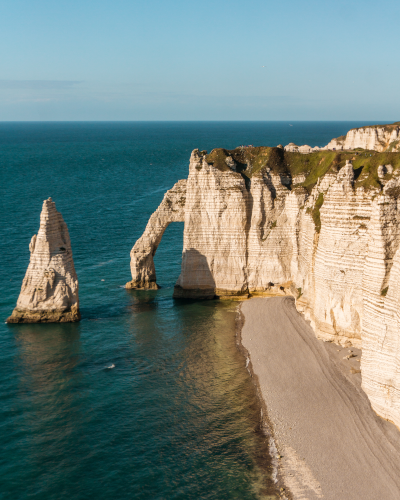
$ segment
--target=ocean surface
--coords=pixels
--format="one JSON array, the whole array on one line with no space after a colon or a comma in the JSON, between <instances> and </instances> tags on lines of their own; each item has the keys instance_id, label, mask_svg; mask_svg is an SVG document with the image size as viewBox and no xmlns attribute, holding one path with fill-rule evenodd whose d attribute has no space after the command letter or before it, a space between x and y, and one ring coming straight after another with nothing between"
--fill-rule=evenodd
<instances>
[{"instance_id":1,"label":"ocean surface","mask_svg":"<svg viewBox=\"0 0 400 500\"><path fill-rule=\"evenodd\" d=\"M184 122L0 123L0 390L0 499L76 500L247 499L276 498L266 438L260 428L260 409L255 388L236 345L235 328L237 302L173 300L173 285L179 276L184 223L170 224L154 259L160 291L127 291L122 287L130 279L129 252L165 193L177 180L187 177L190 152L195 148L210 150L216 147L232 148L245 144L274 146L291 142L323 146L331 139L367 122ZM79 324L47 325L6 325L4 321L14 308L29 260L29 240L38 230L42 201L51 195L69 228L76 270L79 278L82 320Z\"/></svg>"}]
</instances>

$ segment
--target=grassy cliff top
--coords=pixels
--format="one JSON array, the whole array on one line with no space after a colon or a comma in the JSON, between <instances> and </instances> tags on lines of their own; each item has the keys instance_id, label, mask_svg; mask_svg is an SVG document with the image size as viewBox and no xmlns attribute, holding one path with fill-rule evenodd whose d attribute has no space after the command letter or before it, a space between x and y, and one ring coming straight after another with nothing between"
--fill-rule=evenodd
<instances>
[{"instance_id":1,"label":"grassy cliff top","mask_svg":"<svg viewBox=\"0 0 400 500\"><path fill-rule=\"evenodd\" d=\"M230 158L234 159L236 171L245 173L246 177L250 177L256 172L271 165L275 165L278 167L282 163L283 151L281 148L260 147L240 147L233 150L219 149L214 149L211 153L206 156L206 161L210 164L222 171L231 171L226 160Z\"/></svg>"},{"instance_id":2,"label":"grassy cliff top","mask_svg":"<svg viewBox=\"0 0 400 500\"><path fill-rule=\"evenodd\" d=\"M278 174L290 174L286 164L284 148L270 147L240 147L233 150L219 149L214 149L211 153L206 156L206 162L210 164L222 171L233 171L228 165L228 162L234 161L235 165L235 170L249 178L258 173L261 173L269 169Z\"/></svg>"},{"instance_id":3,"label":"grassy cliff top","mask_svg":"<svg viewBox=\"0 0 400 500\"><path fill-rule=\"evenodd\" d=\"M396 171L400 172L400 152L382 152L382 153L367 151L365 151L358 154L353 161L353 168L355 172L355 178L356 180L355 187L364 186L366 189L371 188L376 188L381 189L382 185L379 180L377 172L379 165L392 165L394 174ZM387 174L384 179L389 179L392 175Z\"/></svg>"},{"instance_id":4,"label":"grassy cliff top","mask_svg":"<svg viewBox=\"0 0 400 500\"><path fill-rule=\"evenodd\" d=\"M396 128L400 126L400 121L398 121L391 124L387 124L371 125L360 127L354 128L350 130L358 130L372 128L384 128L385 131L391 131Z\"/></svg>"},{"instance_id":5,"label":"grassy cliff top","mask_svg":"<svg viewBox=\"0 0 400 500\"><path fill-rule=\"evenodd\" d=\"M327 151L317 152L307 155L303 155L299 153L285 153L286 160L292 175L305 174L307 179L300 185L311 191L319 178L329 173L336 173L345 165L347 160L351 160L355 174L355 188L362 186L367 189L375 188L382 189L382 184L381 184L377 173L379 165L391 165L393 168L393 174L397 169L400 173L400 152L380 152L357 149L357 151L349 151L341 152ZM387 174L386 179L390 179L391 175Z\"/></svg>"},{"instance_id":6,"label":"grassy cliff top","mask_svg":"<svg viewBox=\"0 0 400 500\"><path fill-rule=\"evenodd\" d=\"M278 175L290 176L295 182L295 177L300 175L305 176L305 181L298 185L310 191L321 177L329 173L337 173L345 164L347 160L352 160L356 182L355 187L363 186L367 188L382 188L377 172L379 165L392 165L394 171L400 168L400 152L385 152L381 153L359 149L354 151L320 151L308 154L286 152L282 148L258 147L246 147L233 150L215 149L206 156L206 161L222 171L233 172L228 165L234 159L236 171L249 178L255 175L265 173L269 171Z\"/></svg>"}]
</instances>

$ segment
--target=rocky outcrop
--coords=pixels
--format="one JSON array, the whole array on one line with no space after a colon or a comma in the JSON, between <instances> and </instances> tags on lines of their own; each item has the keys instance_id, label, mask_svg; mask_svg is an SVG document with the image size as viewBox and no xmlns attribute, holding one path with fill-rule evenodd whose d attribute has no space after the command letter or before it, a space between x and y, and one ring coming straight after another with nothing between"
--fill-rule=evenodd
<instances>
[{"instance_id":1,"label":"rocky outcrop","mask_svg":"<svg viewBox=\"0 0 400 500\"><path fill-rule=\"evenodd\" d=\"M184 221L184 237L181 273L175 287L174 296L182 298L214 298L242 300L257 295L294 295L298 308L311 322L318 337L344 345L363 347L362 375L364 388L377 412L400 426L400 293L398 285L400 273L400 207L397 202L400 192L400 153L388 153L316 151L307 155L278 148L240 148L233 150L214 150L209 154L195 150L191 155L187 182L181 181L168 191L161 205L152 216L143 235L134 246L131 255L133 286L139 288L156 287L153 256L166 226L174 220Z\"/></svg>"},{"instance_id":2,"label":"rocky outcrop","mask_svg":"<svg viewBox=\"0 0 400 500\"><path fill-rule=\"evenodd\" d=\"M50 198L44 201L40 219L40 226L38 234L33 236L29 245L30 255L30 261L16 306L11 316L7 319L7 323L63 322L75 322L80 320L78 289L78 281L74 266L70 240L67 226L61 215L56 209L55 203Z\"/></svg>"},{"instance_id":3,"label":"rocky outcrop","mask_svg":"<svg viewBox=\"0 0 400 500\"><path fill-rule=\"evenodd\" d=\"M322 149L317 146L313 148L307 145L305 145L299 146L293 143L289 143L288 145L284 147L285 151L292 152L308 153L312 153L314 151L318 151Z\"/></svg>"},{"instance_id":4,"label":"rocky outcrop","mask_svg":"<svg viewBox=\"0 0 400 500\"><path fill-rule=\"evenodd\" d=\"M157 289L155 266L153 258L167 226L172 222L176 222L183 221L185 213L186 187L186 180L180 180L166 193L162 202L156 211L152 214L144 232L131 251L131 266L132 280L126 284L126 288L131 289Z\"/></svg>"}]
</instances>

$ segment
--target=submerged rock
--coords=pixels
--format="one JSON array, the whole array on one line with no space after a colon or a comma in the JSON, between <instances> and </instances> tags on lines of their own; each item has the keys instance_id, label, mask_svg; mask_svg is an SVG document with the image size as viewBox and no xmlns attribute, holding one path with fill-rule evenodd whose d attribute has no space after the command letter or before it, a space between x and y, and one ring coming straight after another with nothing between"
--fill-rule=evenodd
<instances>
[{"instance_id":1,"label":"submerged rock","mask_svg":"<svg viewBox=\"0 0 400 500\"><path fill-rule=\"evenodd\" d=\"M55 203L50 198L44 201L40 219L40 226L38 234L32 237L29 247L31 253L30 262L21 289L16 308L7 320L8 323L64 322L75 322L80 320L78 292L78 281L74 266L70 240L67 226L61 215L56 209Z\"/></svg>"}]
</instances>

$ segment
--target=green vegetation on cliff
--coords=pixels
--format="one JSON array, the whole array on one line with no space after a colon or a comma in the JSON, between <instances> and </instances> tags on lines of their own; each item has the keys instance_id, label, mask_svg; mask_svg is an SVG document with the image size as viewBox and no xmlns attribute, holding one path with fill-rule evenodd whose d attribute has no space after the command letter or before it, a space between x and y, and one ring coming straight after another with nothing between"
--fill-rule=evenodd
<instances>
[{"instance_id":1,"label":"green vegetation on cliff","mask_svg":"<svg viewBox=\"0 0 400 500\"><path fill-rule=\"evenodd\" d=\"M283 158L284 154L282 148L258 147L240 147L233 150L219 149L214 149L211 153L206 156L206 161L210 164L222 171L230 171L233 169L228 166L227 160L235 165L236 172L243 172L247 177L251 178L255 173L259 172L268 167L279 173L282 169L284 164Z\"/></svg>"},{"instance_id":2,"label":"green vegetation on cliff","mask_svg":"<svg viewBox=\"0 0 400 500\"><path fill-rule=\"evenodd\" d=\"M293 178L303 174L307 179L300 185L305 188L310 192L320 177L322 177L330 170L337 172L339 162L338 153L331 151L321 151L308 154L285 152L285 159Z\"/></svg>"},{"instance_id":3,"label":"green vegetation on cliff","mask_svg":"<svg viewBox=\"0 0 400 500\"><path fill-rule=\"evenodd\" d=\"M322 206L324 201L324 197L323 193L319 193L319 195L315 203L315 205L312 211L312 215L315 226L316 232L319 233L321 229L320 210Z\"/></svg>"},{"instance_id":4,"label":"green vegetation on cliff","mask_svg":"<svg viewBox=\"0 0 400 500\"><path fill-rule=\"evenodd\" d=\"M212 165L216 168L221 171L231 171L226 162L226 159L231 156L231 152L225 149L218 148L213 150L212 150L210 154L206 155L206 160L208 164Z\"/></svg>"},{"instance_id":5,"label":"green vegetation on cliff","mask_svg":"<svg viewBox=\"0 0 400 500\"><path fill-rule=\"evenodd\" d=\"M392 151L397 149L399 146L400 140L396 140L389 144L388 148L387 149L388 152L392 152Z\"/></svg>"},{"instance_id":6,"label":"green vegetation on cliff","mask_svg":"<svg viewBox=\"0 0 400 500\"><path fill-rule=\"evenodd\" d=\"M400 152L379 152L359 149L352 151L320 151L309 154L286 152L282 148L260 147L241 147L234 150L216 149L206 156L206 162L223 171L231 173L232 169L250 179L256 175L264 175L268 172L291 178L296 187L304 187L309 193L317 182L328 173L336 173L345 165L347 160L352 160L355 175L355 188L363 186L366 190L374 188L380 190L382 186L377 173L379 165L391 165L395 171L400 168ZM306 177L303 182L295 184L298 176ZM388 173L384 179L388 179L392 176Z\"/></svg>"},{"instance_id":7,"label":"green vegetation on cliff","mask_svg":"<svg viewBox=\"0 0 400 500\"><path fill-rule=\"evenodd\" d=\"M351 129L351 130L355 130L373 128L382 128L386 131L391 131L396 128L400 126L400 121L398 121L391 124L370 125L359 127Z\"/></svg>"},{"instance_id":8,"label":"green vegetation on cliff","mask_svg":"<svg viewBox=\"0 0 400 500\"><path fill-rule=\"evenodd\" d=\"M394 171L400 168L400 153L384 152L381 153L369 151L362 151L353 160L353 168L356 174L355 188L362 186L367 189L375 188L381 190L382 186L378 176L378 169L379 165L391 165ZM384 179L390 179L391 175L387 174Z\"/></svg>"}]
</instances>

